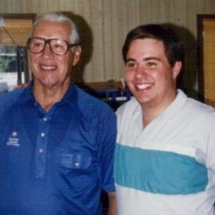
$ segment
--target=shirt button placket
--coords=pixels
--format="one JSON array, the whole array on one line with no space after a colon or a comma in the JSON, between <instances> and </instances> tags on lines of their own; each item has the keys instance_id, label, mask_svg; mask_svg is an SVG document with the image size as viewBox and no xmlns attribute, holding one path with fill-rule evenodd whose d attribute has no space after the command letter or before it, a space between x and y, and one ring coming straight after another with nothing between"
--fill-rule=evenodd
<instances>
[{"instance_id":1,"label":"shirt button placket","mask_svg":"<svg viewBox=\"0 0 215 215\"><path fill-rule=\"evenodd\" d=\"M46 155L47 141L46 133L48 133L48 119L45 117L40 121L39 126L39 131L40 135L38 136L37 143L36 161L36 177L39 178L43 178L45 174L46 159Z\"/></svg>"}]
</instances>

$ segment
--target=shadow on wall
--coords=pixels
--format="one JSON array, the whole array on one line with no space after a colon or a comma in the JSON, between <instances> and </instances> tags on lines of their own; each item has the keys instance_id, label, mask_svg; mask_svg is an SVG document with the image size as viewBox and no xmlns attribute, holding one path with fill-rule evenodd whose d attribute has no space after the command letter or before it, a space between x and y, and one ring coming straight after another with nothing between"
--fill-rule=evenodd
<instances>
[{"instance_id":1,"label":"shadow on wall","mask_svg":"<svg viewBox=\"0 0 215 215\"><path fill-rule=\"evenodd\" d=\"M74 14L74 13L66 11L62 11L60 12L72 19L76 25L79 31L81 47L82 47L82 51L80 60L76 66L74 68L72 72L72 78L73 82L78 83L84 83L83 79L85 67L89 62L92 56L93 48L93 40L92 31L90 27L86 21L82 16Z\"/></svg>"},{"instance_id":2,"label":"shadow on wall","mask_svg":"<svg viewBox=\"0 0 215 215\"><path fill-rule=\"evenodd\" d=\"M198 92L197 86L198 80L197 81L198 76L197 57L197 41L196 39L189 30L183 27L175 25L171 23L164 23L165 26L168 26L174 29L178 34L181 40L183 41L184 45L184 49L185 53L184 58L184 65L180 74L177 81L177 88L180 88L185 91L185 92L188 96L198 100L203 101L203 99L199 93Z\"/></svg>"},{"instance_id":3,"label":"shadow on wall","mask_svg":"<svg viewBox=\"0 0 215 215\"><path fill-rule=\"evenodd\" d=\"M183 42L185 48L184 65L180 75L179 76L177 82L178 87L184 90L188 96L198 100L203 101L203 99L198 92L197 80L198 76L197 57L197 41L196 39L189 30L181 26L176 25L171 23L163 23L163 25L168 26L172 28L176 31ZM85 66L88 64L92 56L93 48L93 38L92 31L85 19L81 16L68 11L60 11L69 17L74 21L78 28L81 40L82 54L79 62L74 68L72 74L72 78L73 82L78 83L82 88L88 87L84 83L83 77L84 77Z\"/></svg>"}]
</instances>

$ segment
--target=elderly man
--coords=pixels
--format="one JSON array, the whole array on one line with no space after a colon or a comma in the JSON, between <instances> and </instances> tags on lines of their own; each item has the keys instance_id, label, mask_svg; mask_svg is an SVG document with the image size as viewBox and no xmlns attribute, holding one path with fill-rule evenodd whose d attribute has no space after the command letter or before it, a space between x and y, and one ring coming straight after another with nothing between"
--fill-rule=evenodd
<instances>
[{"instance_id":1,"label":"elderly man","mask_svg":"<svg viewBox=\"0 0 215 215\"><path fill-rule=\"evenodd\" d=\"M109 106L85 93L71 82L72 67L78 63L81 53L78 31L74 23L66 16L56 13L45 13L38 17L33 24L27 44L29 52L29 65L32 72L33 80L27 87L5 94L0 97L0 195L0 215L9 215L72 215L102 215L100 196L102 188L109 194L109 215L115 215L115 191L113 179L113 157L116 134L116 122L115 115Z\"/></svg>"}]
</instances>

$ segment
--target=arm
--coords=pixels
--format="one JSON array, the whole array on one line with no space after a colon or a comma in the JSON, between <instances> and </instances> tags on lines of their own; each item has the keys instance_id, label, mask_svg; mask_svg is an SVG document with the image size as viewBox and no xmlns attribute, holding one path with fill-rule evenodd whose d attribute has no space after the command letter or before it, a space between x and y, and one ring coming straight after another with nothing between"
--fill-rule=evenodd
<instances>
[{"instance_id":1,"label":"arm","mask_svg":"<svg viewBox=\"0 0 215 215\"><path fill-rule=\"evenodd\" d=\"M117 210L116 205L116 193L115 192L111 192L109 193L108 194L108 203L109 201L108 215L116 215L117 213L117 212L116 208Z\"/></svg>"},{"instance_id":2,"label":"arm","mask_svg":"<svg viewBox=\"0 0 215 215\"><path fill-rule=\"evenodd\" d=\"M103 111L100 111L99 114L100 116L98 117L99 121L99 126L96 127L100 129L97 132L98 136L97 136L100 149L99 154L100 175L101 183L101 187L107 194L109 207L108 208L108 214L106 215L116 215L116 198L114 181L113 172L113 168L114 154L116 139L116 116L114 112L107 106L109 108L103 108Z\"/></svg>"}]
</instances>

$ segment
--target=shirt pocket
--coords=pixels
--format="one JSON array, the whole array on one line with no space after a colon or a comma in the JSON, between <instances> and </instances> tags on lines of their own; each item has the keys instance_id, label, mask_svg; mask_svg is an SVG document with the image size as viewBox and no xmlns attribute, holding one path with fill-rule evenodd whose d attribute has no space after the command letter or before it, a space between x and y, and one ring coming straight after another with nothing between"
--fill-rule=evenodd
<instances>
[{"instance_id":1,"label":"shirt pocket","mask_svg":"<svg viewBox=\"0 0 215 215\"><path fill-rule=\"evenodd\" d=\"M87 154L61 154L60 166L63 168L69 169L73 169L73 170L77 169L77 170L81 169L84 170L88 168L89 168L92 163L92 159L91 155Z\"/></svg>"}]
</instances>

